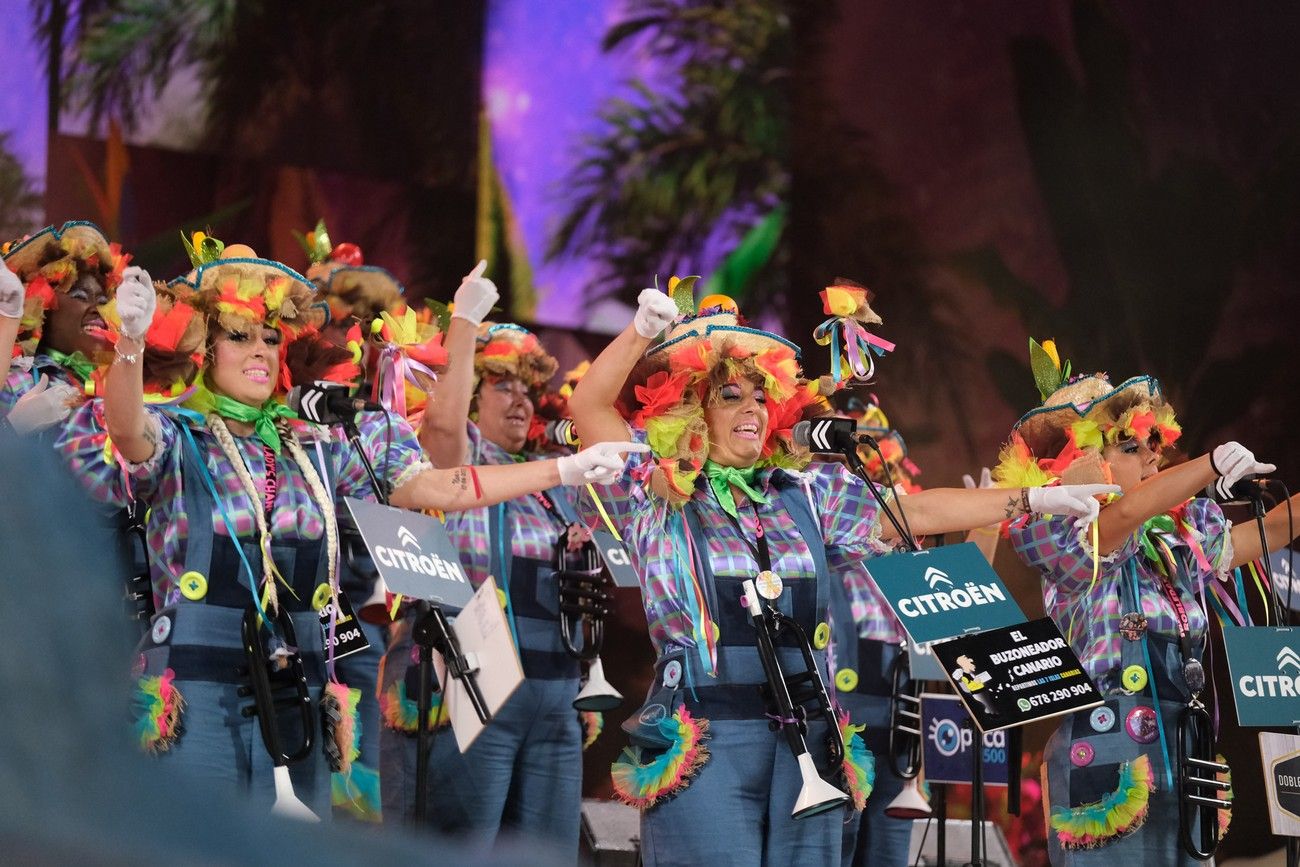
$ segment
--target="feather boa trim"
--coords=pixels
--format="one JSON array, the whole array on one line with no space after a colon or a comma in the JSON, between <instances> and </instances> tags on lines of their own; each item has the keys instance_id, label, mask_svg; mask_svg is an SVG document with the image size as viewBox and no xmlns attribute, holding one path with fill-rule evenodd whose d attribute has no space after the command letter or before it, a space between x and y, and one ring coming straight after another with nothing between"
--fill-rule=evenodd
<instances>
[{"instance_id":1,"label":"feather boa trim","mask_svg":"<svg viewBox=\"0 0 1300 867\"><path fill-rule=\"evenodd\" d=\"M671 740L672 744L658 756L647 762L642 761L642 748L636 745L625 748L622 755L612 766L611 775L616 796L624 803L642 809L649 807L683 789L710 757L704 742L708 737L708 719L693 717L683 704L671 717L666 717L658 723L661 733Z\"/></svg>"},{"instance_id":2,"label":"feather boa trim","mask_svg":"<svg viewBox=\"0 0 1300 867\"><path fill-rule=\"evenodd\" d=\"M876 772L874 755L866 746L860 734L867 726L851 724L848 714L842 712L839 716L840 735L845 746L845 753L842 765L845 778L855 811L861 812L874 788Z\"/></svg>"},{"instance_id":3,"label":"feather boa trim","mask_svg":"<svg viewBox=\"0 0 1300 867\"><path fill-rule=\"evenodd\" d=\"M180 719L185 703L183 698L174 684L175 672L168 667L160 676L138 678L135 700L137 715L136 732L141 749L150 754L158 754L168 751L180 734Z\"/></svg>"},{"instance_id":4,"label":"feather boa trim","mask_svg":"<svg viewBox=\"0 0 1300 867\"><path fill-rule=\"evenodd\" d=\"M583 734L583 751L589 748L602 733L604 724L603 714L598 711L579 711L579 718Z\"/></svg>"},{"instance_id":5,"label":"feather boa trim","mask_svg":"<svg viewBox=\"0 0 1300 867\"><path fill-rule=\"evenodd\" d=\"M1219 830L1219 838L1222 839L1227 832L1231 822L1232 808L1228 807L1217 810L1217 819ZM1227 772L1216 774L1216 778L1221 782L1228 784L1228 789L1222 793L1222 798L1230 802L1234 802L1234 793L1231 782L1231 770ZM1227 761L1221 753L1215 757L1218 762L1226 765Z\"/></svg>"},{"instance_id":6,"label":"feather boa trim","mask_svg":"<svg viewBox=\"0 0 1300 867\"><path fill-rule=\"evenodd\" d=\"M331 800L332 806L360 821L379 824L382 820L382 807L379 772L358 761L353 761L349 774L333 773L331 779Z\"/></svg>"},{"instance_id":7,"label":"feather boa trim","mask_svg":"<svg viewBox=\"0 0 1300 867\"><path fill-rule=\"evenodd\" d=\"M1062 846L1068 850L1096 848L1135 831L1145 823L1148 815L1150 793L1155 790L1154 774L1148 756L1140 755L1132 761L1122 764L1119 774L1119 784L1116 790L1095 803L1073 808L1054 807L1051 812L1050 822Z\"/></svg>"},{"instance_id":8,"label":"feather boa trim","mask_svg":"<svg viewBox=\"0 0 1300 867\"><path fill-rule=\"evenodd\" d=\"M389 728L411 734L417 732L418 702L407 697L404 679L400 679L379 694L380 711L383 721ZM445 725L449 720L449 713L443 706L441 692L434 692L428 721L435 727Z\"/></svg>"},{"instance_id":9,"label":"feather boa trim","mask_svg":"<svg viewBox=\"0 0 1300 867\"><path fill-rule=\"evenodd\" d=\"M350 689L346 685L332 681L326 683L321 700L322 729L324 734L324 750L331 770L346 776L350 774L353 762L360 754L361 728L358 709L361 693L360 689Z\"/></svg>"}]
</instances>

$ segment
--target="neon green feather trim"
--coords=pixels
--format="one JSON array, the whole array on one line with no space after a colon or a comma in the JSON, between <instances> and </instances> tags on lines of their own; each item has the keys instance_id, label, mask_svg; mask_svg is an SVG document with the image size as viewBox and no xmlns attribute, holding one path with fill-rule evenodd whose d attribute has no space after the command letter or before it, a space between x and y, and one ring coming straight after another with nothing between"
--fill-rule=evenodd
<instances>
[{"instance_id":1,"label":"neon green feather trim","mask_svg":"<svg viewBox=\"0 0 1300 867\"><path fill-rule=\"evenodd\" d=\"M873 754L866 746L859 733L865 730L866 725L852 725L847 713L841 713L839 717L840 733L845 746L845 753L843 761L843 771L855 811L861 812L874 788L875 776L875 759Z\"/></svg>"},{"instance_id":2,"label":"neon green feather trim","mask_svg":"<svg viewBox=\"0 0 1300 867\"><path fill-rule=\"evenodd\" d=\"M1050 822L1063 848L1071 850L1096 848L1135 831L1145 823L1148 815L1150 794L1155 790L1154 776L1149 757L1142 754L1132 761L1122 764L1119 773L1119 784L1116 790L1095 803L1073 808L1053 807Z\"/></svg>"},{"instance_id":3,"label":"neon green feather trim","mask_svg":"<svg viewBox=\"0 0 1300 867\"><path fill-rule=\"evenodd\" d=\"M361 821L379 824L382 820L382 806L379 772L360 762L353 761L350 774L333 773L331 777L331 805L341 812Z\"/></svg>"},{"instance_id":4,"label":"neon green feather trim","mask_svg":"<svg viewBox=\"0 0 1300 867\"><path fill-rule=\"evenodd\" d=\"M390 728L412 734L417 731L418 703L407 697L404 678L391 685L379 695L381 716L385 724ZM434 692L428 721L435 727L445 725L449 720L449 712L443 705L441 692Z\"/></svg>"},{"instance_id":5,"label":"neon green feather trim","mask_svg":"<svg viewBox=\"0 0 1300 867\"><path fill-rule=\"evenodd\" d=\"M603 731L604 722L602 713L598 711L579 711L579 719L583 733L583 751L591 746Z\"/></svg>"}]
</instances>

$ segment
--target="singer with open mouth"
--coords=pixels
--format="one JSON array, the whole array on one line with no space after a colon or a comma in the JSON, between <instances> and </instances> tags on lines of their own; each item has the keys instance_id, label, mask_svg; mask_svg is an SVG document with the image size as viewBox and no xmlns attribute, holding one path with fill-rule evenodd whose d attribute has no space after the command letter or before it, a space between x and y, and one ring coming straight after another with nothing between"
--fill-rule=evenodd
<instances>
[{"instance_id":1,"label":"singer with open mouth","mask_svg":"<svg viewBox=\"0 0 1300 867\"><path fill-rule=\"evenodd\" d=\"M845 802L860 808L871 784L872 758L828 701L822 673L827 670L829 558L863 560L885 552L897 532L878 521L877 505L863 482L838 463L808 465L809 454L792 436L797 421L825 411L824 396L800 375L797 346L777 335L744 325L731 298L709 295L695 306L692 278L672 279L668 294L654 288L642 291L634 320L595 360L569 402L582 442L623 441L630 431L653 450L601 493L640 572L649 633L658 656L647 702L630 720L632 746L613 767L614 787L624 801L642 808L642 856L646 864L832 864L839 861ZM983 526L1024 510L1095 515L1097 488L1062 487L1021 491L935 489L907 497L907 514L915 533L939 533ZM798 723L807 693L806 743ZM787 692L783 679L798 680ZM668 327L665 340L651 344Z\"/></svg>"},{"instance_id":2,"label":"singer with open mouth","mask_svg":"<svg viewBox=\"0 0 1300 867\"><path fill-rule=\"evenodd\" d=\"M1107 705L1067 717L1049 742L1045 755L1045 804L1050 805L1049 853L1052 864L1114 864L1117 856L1133 863L1167 865L1200 863L1185 843L1209 857L1230 816L1230 788L1202 789L1212 801L1201 816L1180 817L1182 782L1177 765L1177 740L1195 726L1214 740L1199 695L1209 677L1202 665L1207 633L1206 596L1215 602L1210 607L1242 625L1230 571L1261 556L1261 543L1254 524L1230 525L1215 500L1198 495L1210 485L1225 496L1244 478L1274 471L1237 442L1228 442L1203 455L1161 470L1162 453L1181 437L1181 429L1155 378L1140 375L1114 386L1104 374L1070 376L1052 341L1031 344L1031 364L1044 404L1020 418L993 477L998 484L1014 487L1030 484L1114 482L1123 492L1102 507L1095 525L1083 528L1061 518L1020 518L1010 522L1010 538L1022 559L1042 572L1045 609L1060 626ZM1272 539L1286 539L1287 514L1283 504L1265 518ZM1195 776L1212 780L1228 775L1226 765L1199 768ZM1212 750L1201 759L1221 765Z\"/></svg>"},{"instance_id":3,"label":"singer with open mouth","mask_svg":"<svg viewBox=\"0 0 1300 867\"><path fill-rule=\"evenodd\" d=\"M339 599L337 511L341 497L375 498L361 454L324 428L299 422L283 399L294 378L288 360L319 355L294 350L320 340L325 313L307 279L281 263L259 258L246 246L234 244L158 293L147 278L123 283L116 298L116 355L106 375L103 397L88 403L70 418L59 445L94 493L109 501L129 491L148 506L147 529L158 610L135 658L137 731L142 748L159 755L160 772L187 776L213 789L250 795L255 803L299 815L328 816L330 779L324 755L351 750L346 687L328 676L319 610ZM451 511L500 502L534 491L611 477L624 465L615 445L520 466L434 469L424 459L413 432L402 418L373 413L358 423L392 428L385 456L374 463L395 507ZM199 370L189 390L156 379L154 365L186 350L196 328L207 335L189 356Z\"/></svg>"},{"instance_id":4,"label":"singer with open mouth","mask_svg":"<svg viewBox=\"0 0 1300 867\"><path fill-rule=\"evenodd\" d=\"M464 754L448 729L433 741L426 784L427 814L416 818L435 830L464 838L478 850L489 846L502 834L543 840L577 858L579 832L583 739L573 703L579 688L579 665L560 644L559 593L554 576L555 550L579 530L572 491L559 485L484 508L469 509L449 516L445 527L475 588L492 575L500 592L526 679ZM498 300L498 289L484 275L485 260L467 275L456 292L446 338L449 368L437 384L420 427L420 440L434 466L529 466L550 451L538 438L535 410L558 366L534 334L515 324L482 321ZM384 810L390 815L410 818L416 803L416 708L419 668L411 660L411 616L394 626L382 673ZM438 727L449 722L436 693L433 715Z\"/></svg>"}]
</instances>

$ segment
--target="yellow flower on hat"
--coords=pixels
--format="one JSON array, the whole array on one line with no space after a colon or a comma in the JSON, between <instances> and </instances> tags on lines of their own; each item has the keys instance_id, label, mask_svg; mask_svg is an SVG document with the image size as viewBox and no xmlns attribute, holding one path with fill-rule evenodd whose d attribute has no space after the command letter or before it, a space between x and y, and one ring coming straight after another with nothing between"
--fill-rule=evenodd
<instances>
[{"instance_id":1,"label":"yellow flower on hat","mask_svg":"<svg viewBox=\"0 0 1300 867\"><path fill-rule=\"evenodd\" d=\"M824 309L828 316L849 317L859 308L865 297L864 289L840 285L827 287L823 292Z\"/></svg>"}]
</instances>

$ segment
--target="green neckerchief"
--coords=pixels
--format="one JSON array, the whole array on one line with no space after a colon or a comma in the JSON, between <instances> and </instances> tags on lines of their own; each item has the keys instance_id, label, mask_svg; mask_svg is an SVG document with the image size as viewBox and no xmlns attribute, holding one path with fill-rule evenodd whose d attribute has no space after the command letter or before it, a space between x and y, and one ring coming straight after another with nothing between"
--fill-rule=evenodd
<instances>
[{"instance_id":1,"label":"green neckerchief","mask_svg":"<svg viewBox=\"0 0 1300 867\"><path fill-rule=\"evenodd\" d=\"M267 401L260 409L248 405L218 393L210 392L213 403L213 410L221 416L241 422L253 424L255 433L262 442L277 454L281 451L281 438L275 423L278 418L294 419L298 418L297 414L287 406L273 399Z\"/></svg>"},{"instance_id":2,"label":"green neckerchief","mask_svg":"<svg viewBox=\"0 0 1300 867\"><path fill-rule=\"evenodd\" d=\"M757 472L757 467L740 468L720 465L710 460L706 460L703 469L712 487L723 510L735 518L739 517L732 490L732 485L741 490L751 501L761 504L768 504L768 497L755 487Z\"/></svg>"},{"instance_id":3,"label":"green neckerchief","mask_svg":"<svg viewBox=\"0 0 1300 867\"><path fill-rule=\"evenodd\" d=\"M97 366L80 351L69 354L64 353L52 348L47 347L42 352L56 363L69 370L83 383L89 380L96 367Z\"/></svg>"}]
</instances>

